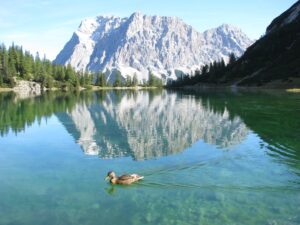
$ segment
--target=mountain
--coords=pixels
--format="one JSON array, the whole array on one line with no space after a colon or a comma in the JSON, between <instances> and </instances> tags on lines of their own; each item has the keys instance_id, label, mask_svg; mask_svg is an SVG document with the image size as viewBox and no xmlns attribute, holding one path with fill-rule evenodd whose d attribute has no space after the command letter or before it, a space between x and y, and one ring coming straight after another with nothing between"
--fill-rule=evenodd
<instances>
[{"instance_id":1,"label":"mountain","mask_svg":"<svg viewBox=\"0 0 300 225\"><path fill-rule=\"evenodd\" d=\"M236 62L229 66L217 76L211 76L208 74L202 77L199 85L210 83L225 85L255 86L293 88L300 88L300 54L300 1L298 1L286 11L272 21L271 23L267 28L265 35L248 48L242 57Z\"/></svg>"},{"instance_id":2,"label":"mountain","mask_svg":"<svg viewBox=\"0 0 300 225\"><path fill-rule=\"evenodd\" d=\"M93 19L87 19L81 22L79 27L58 55L54 61L56 63L65 65L69 63L77 70L101 71L105 73L109 81L113 82L116 74L118 70L124 78L128 75L133 76L136 74L139 80L148 80L150 70L157 77L165 79L175 79L185 73L191 73L202 66L211 62L223 58L228 61L229 54L233 53L237 56L241 56L247 48L252 42L240 29L226 24L222 25L218 28L209 30L201 33L185 23L181 19L174 17L149 16L138 13L134 13L128 18L122 18L111 16L99 16Z\"/></svg>"},{"instance_id":3,"label":"mountain","mask_svg":"<svg viewBox=\"0 0 300 225\"><path fill-rule=\"evenodd\" d=\"M85 153L89 155L97 155L102 158L127 157L131 157L137 160L149 159L179 153L199 140L210 144L225 148L241 143L246 137L249 131L240 117L230 115L226 107L220 112L214 110L210 105L208 101L203 102L199 99L188 97L183 97L175 93L170 93L165 91L156 93L142 92L117 92L95 93L96 101L89 103L79 103L69 111L56 114L61 123L65 126L68 131L75 139Z\"/></svg>"}]
</instances>

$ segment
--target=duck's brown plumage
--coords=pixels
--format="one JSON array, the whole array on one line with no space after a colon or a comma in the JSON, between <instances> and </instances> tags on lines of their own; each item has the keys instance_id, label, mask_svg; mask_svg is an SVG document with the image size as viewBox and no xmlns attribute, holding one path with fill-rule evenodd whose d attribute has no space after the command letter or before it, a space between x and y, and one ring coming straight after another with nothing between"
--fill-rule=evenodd
<instances>
[{"instance_id":1,"label":"duck's brown plumage","mask_svg":"<svg viewBox=\"0 0 300 225\"><path fill-rule=\"evenodd\" d=\"M128 185L140 180L144 178L144 177L137 174L128 174L122 175L118 177L116 175L113 171L109 171L111 172L108 172L107 177L113 185L114 184L123 184Z\"/></svg>"}]
</instances>

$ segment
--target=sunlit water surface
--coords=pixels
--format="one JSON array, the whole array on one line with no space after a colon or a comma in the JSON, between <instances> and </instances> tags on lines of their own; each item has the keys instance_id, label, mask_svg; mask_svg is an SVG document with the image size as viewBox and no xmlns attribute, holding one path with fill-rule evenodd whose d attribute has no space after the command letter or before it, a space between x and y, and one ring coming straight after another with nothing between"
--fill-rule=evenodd
<instances>
[{"instance_id":1,"label":"sunlit water surface","mask_svg":"<svg viewBox=\"0 0 300 225\"><path fill-rule=\"evenodd\" d=\"M263 224L277 225L281 224L300 225L300 95L281 92L203 92L197 93L162 91L108 91L110 92L48 93L38 97L23 99L13 94L5 93L0 94L0 224L44 224L106 224L156 224L188 224ZM112 186L105 182L104 178L109 170L113 170L118 174L134 172L146 176L142 182L129 186Z\"/></svg>"}]
</instances>

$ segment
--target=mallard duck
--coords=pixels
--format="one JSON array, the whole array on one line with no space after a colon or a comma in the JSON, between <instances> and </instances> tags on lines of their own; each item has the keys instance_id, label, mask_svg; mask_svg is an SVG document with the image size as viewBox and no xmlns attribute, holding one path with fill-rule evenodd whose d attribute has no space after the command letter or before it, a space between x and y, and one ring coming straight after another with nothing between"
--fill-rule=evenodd
<instances>
[{"instance_id":1,"label":"mallard duck","mask_svg":"<svg viewBox=\"0 0 300 225\"><path fill-rule=\"evenodd\" d=\"M110 181L111 184L121 184L128 185L140 180L144 178L144 177L137 174L127 174L117 177L114 171L109 171L106 178L105 179Z\"/></svg>"}]
</instances>

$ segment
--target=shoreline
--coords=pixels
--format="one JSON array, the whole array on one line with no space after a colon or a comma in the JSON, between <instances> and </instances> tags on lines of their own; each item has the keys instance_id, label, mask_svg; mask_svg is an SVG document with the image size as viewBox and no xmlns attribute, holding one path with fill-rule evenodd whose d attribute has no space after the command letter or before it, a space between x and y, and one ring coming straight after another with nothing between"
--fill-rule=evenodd
<instances>
[{"instance_id":1,"label":"shoreline","mask_svg":"<svg viewBox=\"0 0 300 225\"><path fill-rule=\"evenodd\" d=\"M145 87L141 86L129 87L104 87L96 86L92 86L91 90L95 91L100 90L137 90L152 89L156 89L160 87ZM86 90L90 90L88 89L83 89Z\"/></svg>"},{"instance_id":2,"label":"shoreline","mask_svg":"<svg viewBox=\"0 0 300 225\"><path fill-rule=\"evenodd\" d=\"M264 87L246 86L212 86L208 85L206 86L202 85L204 86L192 86L174 87L165 87L165 89L176 90L214 90L212 89L219 90L224 90L222 89L231 90L278 90L290 92L300 92L300 88L294 88L276 87Z\"/></svg>"},{"instance_id":3,"label":"shoreline","mask_svg":"<svg viewBox=\"0 0 300 225\"><path fill-rule=\"evenodd\" d=\"M239 91L237 90L245 91L249 90L250 91L255 91L253 90L262 91L275 90L288 92L293 93L300 93L300 85L281 85L275 84L277 85L272 85L268 84L260 86L247 86L227 85L205 84L200 84L202 85L197 84L199 85L193 85L178 87L166 87L166 89L181 90L195 90L193 91L202 90L228 90Z\"/></svg>"},{"instance_id":4,"label":"shoreline","mask_svg":"<svg viewBox=\"0 0 300 225\"><path fill-rule=\"evenodd\" d=\"M153 87L155 86L147 87L140 86L130 87L109 87L91 86L91 88L87 88L81 87L77 90L80 91L91 91L112 90L141 90L162 89L184 90L209 90L217 89L238 90L250 90L248 91L255 90L280 90L285 91L291 93L300 93L300 88L296 87L285 87L279 86L275 87L269 86L262 86L258 87L254 86L231 86L211 85L197 85L193 86L173 87ZM11 92L19 93L20 91L16 90L13 88L4 87L0 87L0 93ZM54 87L50 89L44 89L44 91L69 91L71 90L56 88L58 87Z\"/></svg>"},{"instance_id":5,"label":"shoreline","mask_svg":"<svg viewBox=\"0 0 300 225\"><path fill-rule=\"evenodd\" d=\"M161 87L144 87L140 86L130 87L106 87L92 86L91 88L87 88L81 87L77 90L80 91L85 91L93 90L91 91L106 90L139 90L154 89L158 89ZM5 92L13 92L18 93L21 91L19 91L14 88L0 87L0 93ZM45 88L44 91L70 91L66 89L62 89L54 87L55 88L49 88L51 89Z\"/></svg>"},{"instance_id":6,"label":"shoreline","mask_svg":"<svg viewBox=\"0 0 300 225\"><path fill-rule=\"evenodd\" d=\"M179 89L194 90L203 90L208 89L206 90L217 89L221 89L242 90L284 90L288 92L300 93L300 78L292 77L294 78L290 78L290 80L286 81L278 80L274 80L267 83L265 83L259 86L251 85L247 86L245 85L243 86L237 85L237 83L216 84L214 83L199 83L192 85L185 86L179 87L174 87L174 89L179 88Z\"/></svg>"}]
</instances>

